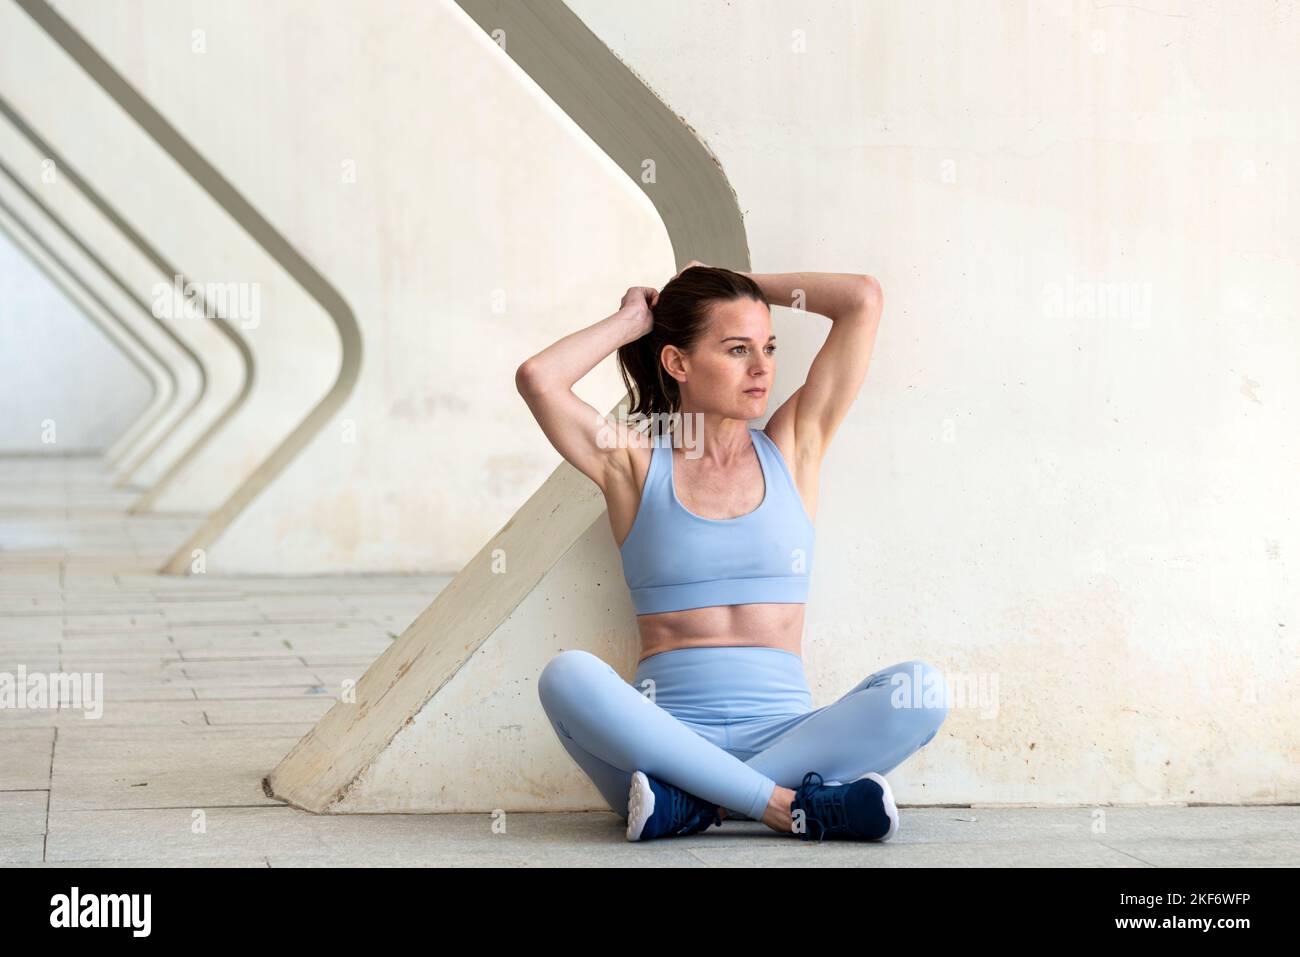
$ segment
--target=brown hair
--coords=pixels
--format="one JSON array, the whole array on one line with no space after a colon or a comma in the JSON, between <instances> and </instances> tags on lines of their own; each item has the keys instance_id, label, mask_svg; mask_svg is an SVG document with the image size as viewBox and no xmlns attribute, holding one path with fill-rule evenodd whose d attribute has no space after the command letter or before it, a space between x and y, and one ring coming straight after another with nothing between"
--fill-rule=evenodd
<instances>
[{"instance_id":1,"label":"brown hair","mask_svg":"<svg viewBox=\"0 0 1300 957\"><path fill-rule=\"evenodd\" d=\"M653 310L653 324L650 332L618 349L617 356L624 383L633 396L628 416L670 414L680 411L681 399L678 382L665 372L661 359L663 347L670 344L687 353L707 327L710 307L715 303L747 297L766 304L766 300L757 284L747 276L722 267L696 266L686 269L667 283L660 292Z\"/></svg>"}]
</instances>

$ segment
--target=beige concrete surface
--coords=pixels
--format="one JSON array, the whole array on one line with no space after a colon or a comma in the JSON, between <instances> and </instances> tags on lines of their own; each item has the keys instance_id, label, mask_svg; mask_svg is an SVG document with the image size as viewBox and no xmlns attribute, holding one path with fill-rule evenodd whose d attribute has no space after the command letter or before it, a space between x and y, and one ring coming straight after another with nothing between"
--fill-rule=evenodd
<instances>
[{"instance_id":1,"label":"beige concrete surface","mask_svg":"<svg viewBox=\"0 0 1300 957\"><path fill-rule=\"evenodd\" d=\"M202 389L172 431L160 437L158 443L125 460L122 476L126 483L151 489L166 471L177 464L244 390L246 372L231 326L200 318L154 313L157 287L173 288L174 276L160 271L92 201L68 172L65 157L51 158L43 148L49 145L31 140L8 116L0 117L0 155L6 176L17 180L19 189L38 199L44 223L67 235L87 251L85 258L94 266L90 274L96 282L113 290L124 303L136 303L138 312L171 332L201 362ZM41 177L52 160L59 172L48 182Z\"/></svg>"},{"instance_id":2,"label":"beige concrete surface","mask_svg":"<svg viewBox=\"0 0 1300 957\"><path fill-rule=\"evenodd\" d=\"M124 513L131 496L113 487L97 459L0 459L0 670L98 668L105 674L106 721L75 714L0 711L0 866L538 866L591 867L859 866L863 867L1058 866L1079 867L1292 866L1300 853L1300 807L1053 808L903 807L900 835L887 845L805 844L750 822L734 822L688 838L629 845L613 812L313 815L278 803L262 793L261 780L279 757L312 726L311 710L334 701L345 677L355 675L447 581L427 576L183 579L154 574L157 558L188 532L189 520Z\"/></svg>"},{"instance_id":3,"label":"beige concrete surface","mask_svg":"<svg viewBox=\"0 0 1300 957\"><path fill-rule=\"evenodd\" d=\"M21 360L0 379L0 400L7 412L0 430L0 452L77 452L106 456L117 443L145 426L161 399L153 361L120 325L104 314L67 278L60 278L60 268L30 241L21 238L22 226L0 210L0 286L5 289L6 317L0 329L0 351L12 356L41 357L38 361ZM53 444L42 430L47 421L56 424Z\"/></svg>"},{"instance_id":4,"label":"beige concrete surface","mask_svg":"<svg viewBox=\"0 0 1300 957\"><path fill-rule=\"evenodd\" d=\"M96 255L55 217L40 195L36 193L0 158L0 211L12 230L58 265L60 273L100 307L100 311L149 351L168 378L170 401L135 442L110 463L118 485L126 485L144 458L181 428L188 414L202 401L204 374L194 352L175 331L152 315L148 304L125 293L99 265ZM0 120L0 140L4 133L4 123ZM0 152L8 144L0 143Z\"/></svg>"},{"instance_id":5,"label":"beige concrete surface","mask_svg":"<svg viewBox=\"0 0 1300 957\"><path fill-rule=\"evenodd\" d=\"M628 285L663 281L675 268L670 240L649 198L454 3L401 0L371 7L361 22L320 4L202 3L188 9L160 0L129 0L112 11L96 3L60 0L50 5L98 53L326 277L355 315L367 355L348 400L245 508L217 510L173 558L168 570L184 571L192 548L205 548L209 574L457 571L553 470L559 455L529 423L527 408L512 387L482 390L482 382L510 383L518 363L572 327L576 315L595 321L615 311ZM611 360L587 375L578 391L604 410L625 392ZM203 52L167 40L199 30ZM249 142L274 142L274 149L249 151ZM277 75L243 69L252 60ZM375 60L402 68L373 70Z\"/></svg>"},{"instance_id":6,"label":"beige concrete surface","mask_svg":"<svg viewBox=\"0 0 1300 957\"><path fill-rule=\"evenodd\" d=\"M816 568L802 646L815 698L824 704L885 663L923 657L961 691L937 740L899 771L902 800L1057 805L1092 800L1130 805L1200 802L1294 803L1300 796L1300 662L1293 648L1298 594L1288 565L1300 511L1289 477L1300 472L1292 422L1300 405L1293 228L1300 217L1283 171L1296 165L1297 100L1258 97L1256 70L1278 89L1300 88L1294 48L1300 21L1271 6L1238 18L1213 5L1168 20L1129 8L1059 10L1039 20L939 17L909 5L789 7L775 1L712 8L709 31L688 30L698 7L676 1L647 8L575 2L574 35L590 29L713 148L744 209L755 271L842 270L869 272L883 282L886 306L868 378L822 465ZM581 646L630 674L636 639L607 523L595 519L590 486L559 471L466 565L452 585L362 682L361 708L334 708L273 776L279 794L317 810L462 810L505 791L512 802L598 808L595 788L563 776L563 752L536 729L535 677L551 652ZM780 358L766 418L798 387L829 326L822 316L774 306ZM424 782L453 778L469 758L464 723L498 730L490 771L459 789L431 791ZM982 49L1033 50L965 71L972 35ZM486 3L478 22L489 30L499 14Z\"/></svg>"},{"instance_id":7,"label":"beige concrete surface","mask_svg":"<svg viewBox=\"0 0 1300 957\"><path fill-rule=\"evenodd\" d=\"M88 70L90 58L75 59L17 3L0 4L0 41L7 52L0 60L0 92L49 144L87 177L93 187L190 281L236 288L234 299L249 307L232 316L254 357L257 373L252 392L219 432L178 470L165 473L167 487L149 503L158 510L212 513L227 506L302 423L338 379L342 354L335 322L291 268L292 255L269 252L270 236L250 233L232 211L233 201L224 204L213 197L214 183L197 179L170 151L133 115Z\"/></svg>"}]
</instances>

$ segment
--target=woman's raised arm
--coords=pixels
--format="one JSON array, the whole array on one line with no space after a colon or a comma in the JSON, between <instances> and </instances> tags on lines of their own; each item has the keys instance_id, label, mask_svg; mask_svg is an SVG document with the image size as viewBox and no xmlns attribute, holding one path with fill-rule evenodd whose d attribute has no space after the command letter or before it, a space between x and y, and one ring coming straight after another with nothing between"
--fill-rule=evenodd
<instances>
[{"instance_id":1,"label":"woman's raised arm","mask_svg":"<svg viewBox=\"0 0 1300 957\"><path fill-rule=\"evenodd\" d=\"M625 423L613 422L574 393L571 387L600 362L628 342L634 341L650 331L652 324L651 308L659 293L650 287L633 287L624 295L620 310L601 320L562 338L522 363L515 372L516 387L551 443L563 457L605 491L613 467L630 473L630 460L626 451L634 436Z\"/></svg>"},{"instance_id":2,"label":"woman's raised arm","mask_svg":"<svg viewBox=\"0 0 1300 957\"><path fill-rule=\"evenodd\" d=\"M870 275L814 272L797 272L777 274L746 274L758 284L768 302L826 316L833 322L826 339L811 363L805 381L770 418L765 430L774 437L785 435L800 461L820 462L829 443L856 398L866 374L883 308L883 296L879 281Z\"/></svg>"}]
</instances>

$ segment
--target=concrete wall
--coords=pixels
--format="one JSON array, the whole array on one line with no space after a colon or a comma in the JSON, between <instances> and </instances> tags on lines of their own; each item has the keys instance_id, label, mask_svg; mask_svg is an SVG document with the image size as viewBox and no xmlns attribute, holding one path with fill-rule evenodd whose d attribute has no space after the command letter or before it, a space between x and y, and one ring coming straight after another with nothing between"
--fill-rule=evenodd
<instances>
[{"instance_id":1,"label":"concrete wall","mask_svg":"<svg viewBox=\"0 0 1300 957\"><path fill-rule=\"evenodd\" d=\"M316 3L172 3L138 0L113 6L61 0L57 8L339 288L361 325L367 355L353 396L298 458L207 549L208 573L457 570L546 477L558 459L512 386L515 366L581 320L591 323L614 311L628 285L662 281L674 268L667 238L650 202L453 3L401 2L373 6L360 20ZM623 391L611 361L580 387L598 405L611 406ZM202 54L177 40L202 29Z\"/></svg>"},{"instance_id":2,"label":"concrete wall","mask_svg":"<svg viewBox=\"0 0 1300 957\"><path fill-rule=\"evenodd\" d=\"M1300 733L1293 574L1300 506L1292 487L1300 466L1294 423L1300 391L1295 254L1298 101L1277 94L1300 88L1296 19L1284 6L1179 5L1176 17L1135 8L1005 4L791 4L762 2L710 7L704 24L698 4L616 5L574 0L571 8L713 148L745 211L754 271L866 271L883 282L886 309L866 385L824 460L817 522L819 542L803 650L816 705L830 703L874 669L917 657L937 665L957 695L940 735L890 776L903 803L1292 802L1300 795ZM556 741L535 697L539 667L562 648L590 649L630 678L636 654L608 528L593 528L562 555L522 602L481 615L491 635L469 642L458 621L493 600L476 563L466 569L358 685L357 721L391 717L393 674L424 683L399 701L413 706L344 786L313 794L327 810L447 810L605 806ZM769 413L798 387L828 328L826 320L778 307L779 369ZM348 762L372 742L347 732L333 751L331 732L349 720L341 703L280 767L286 778L324 753ZM516 519L534 523L536 502Z\"/></svg>"},{"instance_id":3,"label":"concrete wall","mask_svg":"<svg viewBox=\"0 0 1300 957\"><path fill-rule=\"evenodd\" d=\"M804 650L816 704L827 704L873 669L913 657L933 662L962 694L937 738L896 773L901 802L1290 802L1300 794L1295 595L1288 559L1297 550L1297 295L1295 261L1297 109L1299 21L1286 5L1177 4L1163 11L1066 3L835 3L806 8L768 0L707 8L682 0L642 6L573 0L571 9L709 145L737 193L755 271L868 271L884 284L886 309L866 385L823 463L818 540ZM623 287L666 277L669 243L642 194L451 4L386 3L346 22L313 4L59 1L56 5L336 284L368 339L366 363L348 404L213 543L211 570L282 572L455 566L473 553L430 626L476 615L474 633L412 631L378 662L359 699L399 730L362 728L363 770L328 798L341 810L604 806L550 732L534 693L539 666L564 647L596 650L630 676L636 636L607 525L556 517L566 545L521 599L482 570L489 538L559 460L512 391L511 373L520 358L611 311ZM781 365L769 412L800 384L828 328L824 318L776 308ZM87 157L96 149L56 107L75 82L64 74L39 84L0 57L0 90L23 98ZM141 189L112 142L102 159L117 196ZM619 392L610 362L585 383L587 399L606 409ZM149 227L180 246L198 238L172 206ZM245 238L233 229L204 247L220 274ZM544 517L524 509L537 551L548 547ZM301 342L328 342L328 323L303 320ZM282 430L302 416L269 403ZM24 30L0 7L0 36ZM284 384L296 371L287 361L267 377ZM183 180L161 191L155 193L186 202Z\"/></svg>"},{"instance_id":4,"label":"concrete wall","mask_svg":"<svg viewBox=\"0 0 1300 957\"><path fill-rule=\"evenodd\" d=\"M817 703L827 703L880 665L921 656L951 675L999 679L1000 708L958 707L916 765L928 786L902 791L900 800L1288 801L1300 795L1300 725L1294 557L1300 550L1300 447L1294 426L1300 406L1300 300L1296 271L1300 105L1300 20L1290 4L1173 3L1157 10L1058 3L836 3L797 8L774 0L710 7L707 29L692 29L699 6L680 0L645 6L574 0L569 6L713 146L744 207L755 271L816 269L870 272L882 281L887 304L865 388L824 461L805 649ZM771 409L800 382L827 323L782 309L776 319L781 355Z\"/></svg>"},{"instance_id":5,"label":"concrete wall","mask_svg":"<svg viewBox=\"0 0 1300 957\"><path fill-rule=\"evenodd\" d=\"M108 197L123 217L187 277L201 284L237 284L242 290L257 290L257 310L233 316L256 361L257 375L250 395L223 427L154 493L149 505L160 510L210 511L219 507L250 479L328 390L338 373L340 350L333 324L320 305L232 217L86 69L17 4L1 4L0 33L9 50L22 50L22 56L0 57L0 92L66 160L80 170L98 194ZM194 122L208 122L207 112L192 117Z\"/></svg>"},{"instance_id":6,"label":"concrete wall","mask_svg":"<svg viewBox=\"0 0 1300 957\"><path fill-rule=\"evenodd\" d=\"M183 397L176 427L121 460L122 474L137 486L152 487L224 413L245 385L242 358L229 336L209 320L180 313L155 315L159 286L171 290L174 276L157 268L88 197L62 155L51 157L47 152L48 143L36 142L8 116L0 119L0 155L6 177L13 180L4 185L24 195L35 222L45 223L47 233L79 248L76 254L102 295L110 297L132 324L150 326L151 337L165 329L188 347L192 355L177 356L181 370L194 391ZM202 364L202 382L196 378L195 359Z\"/></svg>"},{"instance_id":7,"label":"concrete wall","mask_svg":"<svg viewBox=\"0 0 1300 957\"><path fill-rule=\"evenodd\" d=\"M0 453L63 454L103 450L147 409L153 393L148 377L127 358L122 349L5 235L0 235L0 392ZM47 420L53 423L53 432L48 431Z\"/></svg>"},{"instance_id":8,"label":"concrete wall","mask_svg":"<svg viewBox=\"0 0 1300 957\"><path fill-rule=\"evenodd\" d=\"M113 312L64 262L60 260L27 223L12 212L0 206L0 232L104 334L114 343L148 381L151 397L147 407L103 450L104 469L111 471L112 467L153 429L161 418L170 414L178 398L174 375L133 328Z\"/></svg>"},{"instance_id":9,"label":"concrete wall","mask_svg":"<svg viewBox=\"0 0 1300 957\"><path fill-rule=\"evenodd\" d=\"M182 342L153 317L145 306L124 293L96 263L92 251L79 244L77 236L68 232L48 216L48 210L40 197L24 189L21 177L0 176L0 208L18 224L20 235L29 237L66 272L71 282L97 303L101 309L151 353L166 372L169 385L169 401L161 414L150 423L110 467L119 484L126 484L132 473L149 451L180 426L202 392L202 380L200 368Z\"/></svg>"}]
</instances>

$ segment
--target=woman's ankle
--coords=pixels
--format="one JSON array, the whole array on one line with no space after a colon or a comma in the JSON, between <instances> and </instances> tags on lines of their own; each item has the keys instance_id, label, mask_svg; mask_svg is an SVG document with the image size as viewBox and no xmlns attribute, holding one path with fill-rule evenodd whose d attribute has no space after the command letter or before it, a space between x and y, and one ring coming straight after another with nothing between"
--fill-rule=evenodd
<instances>
[{"instance_id":1,"label":"woman's ankle","mask_svg":"<svg viewBox=\"0 0 1300 957\"><path fill-rule=\"evenodd\" d=\"M791 804L795 796L794 790L777 785L773 792L766 810L762 818L762 822L775 830L784 833L793 832L793 823L791 813Z\"/></svg>"}]
</instances>

